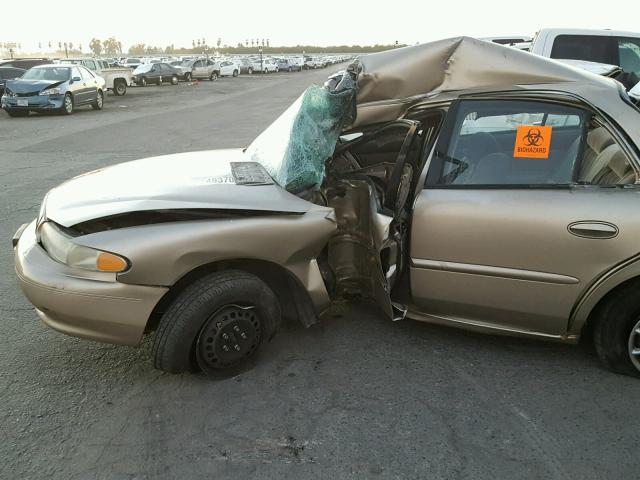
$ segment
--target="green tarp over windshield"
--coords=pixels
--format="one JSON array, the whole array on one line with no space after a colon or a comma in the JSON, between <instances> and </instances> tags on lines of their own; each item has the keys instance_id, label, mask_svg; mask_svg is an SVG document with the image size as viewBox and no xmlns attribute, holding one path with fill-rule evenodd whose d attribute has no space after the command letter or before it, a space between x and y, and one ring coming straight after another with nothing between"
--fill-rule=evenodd
<instances>
[{"instance_id":1,"label":"green tarp over windshield","mask_svg":"<svg viewBox=\"0 0 640 480\"><path fill-rule=\"evenodd\" d=\"M292 105L249 146L246 152L250 160L261 163L277 183L291 193L298 193L306 189L318 189L324 179L324 162L332 156L341 130L355 120L355 103L356 87L355 82L349 74L334 77L323 87L315 85L308 88Z\"/></svg>"}]
</instances>

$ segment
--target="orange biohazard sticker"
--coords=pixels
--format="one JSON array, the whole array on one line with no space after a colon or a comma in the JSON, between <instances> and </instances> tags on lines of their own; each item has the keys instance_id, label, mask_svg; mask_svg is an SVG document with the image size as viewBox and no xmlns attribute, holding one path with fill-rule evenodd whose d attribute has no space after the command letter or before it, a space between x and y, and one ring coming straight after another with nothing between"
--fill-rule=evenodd
<instances>
[{"instance_id":1,"label":"orange biohazard sticker","mask_svg":"<svg viewBox=\"0 0 640 480\"><path fill-rule=\"evenodd\" d=\"M518 158L526 158L549 159L552 133L553 127L549 126L518 126L513 157Z\"/></svg>"}]
</instances>

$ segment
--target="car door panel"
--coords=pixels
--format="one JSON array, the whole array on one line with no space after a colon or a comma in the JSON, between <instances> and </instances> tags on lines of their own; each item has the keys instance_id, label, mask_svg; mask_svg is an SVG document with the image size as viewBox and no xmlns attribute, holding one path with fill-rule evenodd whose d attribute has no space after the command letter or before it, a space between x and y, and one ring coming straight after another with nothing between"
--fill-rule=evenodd
<instances>
[{"instance_id":1,"label":"car door panel","mask_svg":"<svg viewBox=\"0 0 640 480\"><path fill-rule=\"evenodd\" d=\"M78 67L72 67L72 82L70 82L70 89L73 96L75 105L84 105L87 101L88 93L85 79L83 79L82 75ZM79 78L79 80L73 81L73 78Z\"/></svg>"},{"instance_id":2,"label":"car door panel","mask_svg":"<svg viewBox=\"0 0 640 480\"><path fill-rule=\"evenodd\" d=\"M501 328L523 330L561 336L566 331L574 304L593 282L614 266L640 252L640 245L635 240L640 234L640 228L628 221L636 213L640 190L632 185L621 188L573 185L436 185L429 181L415 201L411 232L411 255L410 278L413 301L422 314L481 322ZM549 165L569 152L576 157L579 127L557 128L553 133L550 158L541 160L512 158L508 160L519 168L527 162L543 166L531 177L528 169L525 178L542 178L539 172L551 172ZM512 151L515 133L510 133L510 141L505 144L506 133L488 132L502 151ZM441 138L438 145L459 140ZM455 135L445 126L443 135Z\"/></svg>"},{"instance_id":3,"label":"car door panel","mask_svg":"<svg viewBox=\"0 0 640 480\"><path fill-rule=\"evenodd\" d=\"M627 190L610 190L576 187L570 191L468 190L423 190L416 201L411 236L411 283L414 300L427 313L477 319L506 327L523 328L550 334L562 334L575 302L591 283L611 267L637 254L640 250L634 239L640 235L640 230L627 220L636 214L632 204L640 201L640 192L635 188ZM617 226L620 233L613 238L598 239L576 236L569 231L569 226L575 222L588 220L606 222Z\"/></svg>"},{"instance_id":4,"label":"car door panel","mask_svg":"<svg viewBox=\"0 0 640 480\"><path fill-rule=\"evenodd\" d=\"M85 69L80 69L82 74L87 95L86 100L87 103L91 103L95 102L97 98L98 84L96 77L89 71Z\"/></svg>"}]
</instances>

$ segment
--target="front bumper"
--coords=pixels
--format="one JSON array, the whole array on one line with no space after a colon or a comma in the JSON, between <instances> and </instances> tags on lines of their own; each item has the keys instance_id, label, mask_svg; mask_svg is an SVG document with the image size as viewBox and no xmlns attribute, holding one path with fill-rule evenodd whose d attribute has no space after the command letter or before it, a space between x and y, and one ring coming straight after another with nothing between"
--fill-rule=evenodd
<instances>
[{"instance_id":1,"label":"front bumper","mask_svg":"<svg viewBox=\"0 0 640 480\"><path fill-rule=\"evenodd\" d=\"M15 268L21 288L27 298L34 306L39 317L52 328L66 334L103 342L133 346L139 344L151 313L158 302L167 291L167 288L124 284L115 280L115 275L74 269L53 260L39 244L36 239L35 221L16 233L14 240Z\"/></svg>"},{"instance_id":2,"label":"front bumper","mask_svg":"<svg viewBox=\"0 0 640 480\"><path fill-rule=\"evenodd\" d=\"M26 97L16 97L3 95L0 101L2 109L9 110L38 110L42 111L47 110L56 110L62 108L64 100L64 95L37 95ZM17 105L24 102L21 101L26 101L28 105Z\"/></svg>"}]
</instances>

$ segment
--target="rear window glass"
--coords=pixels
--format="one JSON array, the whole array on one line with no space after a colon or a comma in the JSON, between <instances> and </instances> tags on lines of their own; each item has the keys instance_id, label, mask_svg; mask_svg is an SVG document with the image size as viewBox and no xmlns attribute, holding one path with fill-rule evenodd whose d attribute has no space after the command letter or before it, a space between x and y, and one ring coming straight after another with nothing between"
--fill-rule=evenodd
<instances>
[{"instance_id":1,"label":"rear window glass","mask_svg":"<svg viewBox=\"0 0 640 480\"><path fill-rule=\"evenodd\" d=\"M614 65L618 65L617 47L612 37L587 35L558 35L554 41L551 54L551 58L560 59L569 59L589 61Z\"/></svg>"}]
</instances>

